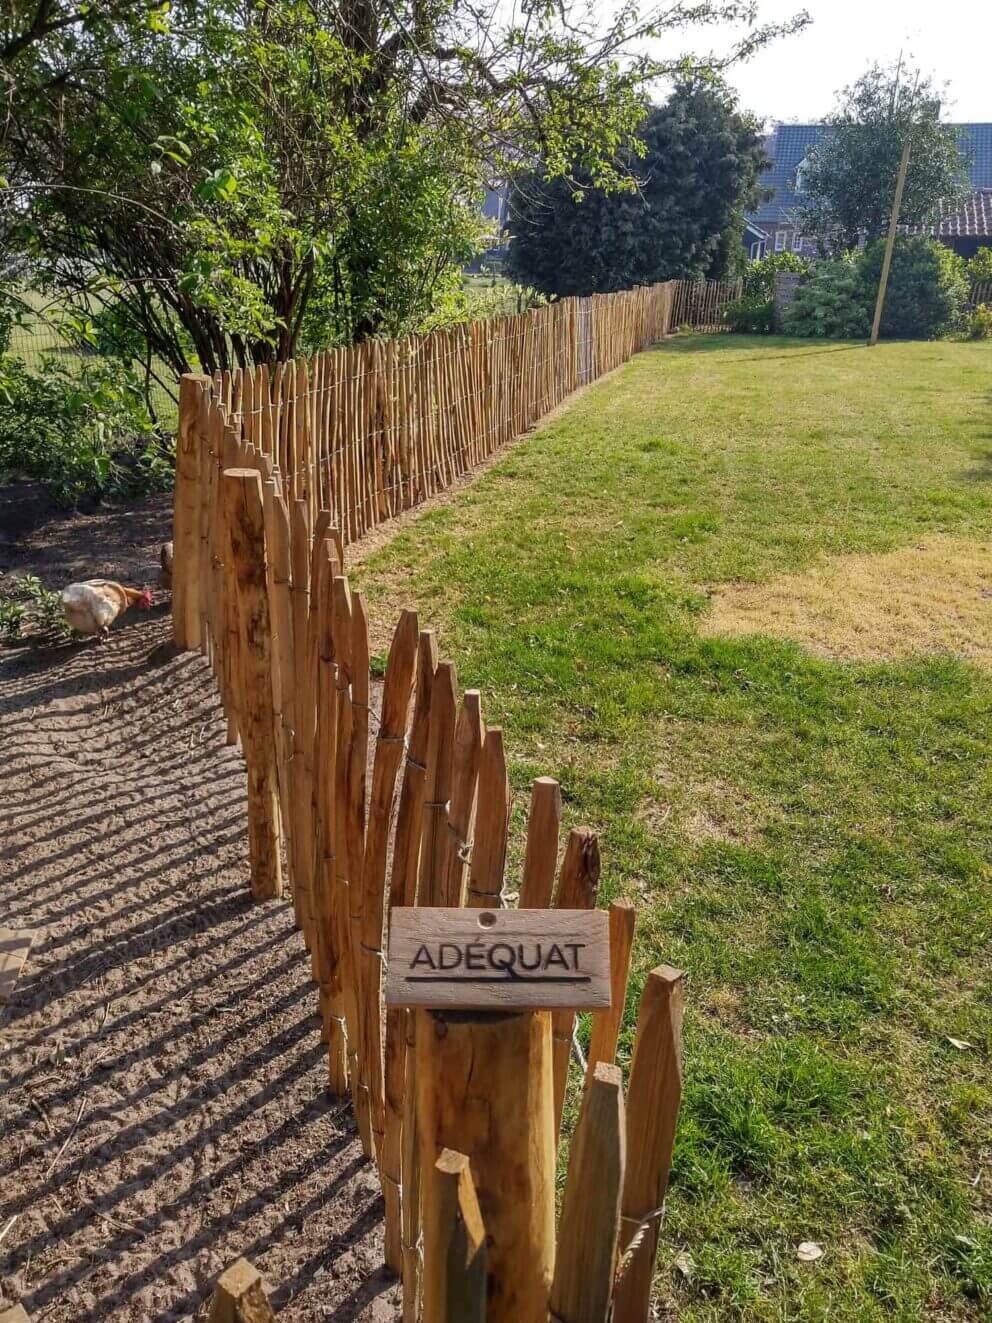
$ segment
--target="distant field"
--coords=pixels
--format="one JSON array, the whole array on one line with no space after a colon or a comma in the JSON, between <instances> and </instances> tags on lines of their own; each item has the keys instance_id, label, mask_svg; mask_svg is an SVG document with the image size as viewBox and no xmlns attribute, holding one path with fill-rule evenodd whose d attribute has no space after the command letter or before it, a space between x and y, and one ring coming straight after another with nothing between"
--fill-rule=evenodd
<instances>
[{"instance_id":1,"label":"distant field","mask_svg":"<svg viewBox=\"0 0 992 1323\"><path fill-rule=\"evenodd\" d=\"M501 275L484 275L466 274L463 278L463 288L469 297L470 305L475 304L481 312L488 316L510 315L524 310L532 304L532 295L522 287Z\"/></svg>"},{"instance_id":2,"label":"distant field","mask_svg":"<svg viewBox=\"0 0 992 1323\"><path fill-rule=\"evenodd\" d=\"M659 1318L687 1323L877 1323L989 1319L992 1308L992 681L992 345L953 343L861 346L730 337L675 338L594 387L448 504L424 514L356 571L378 621L402 605L416 605L458 667L461 684L481 688L487 719L505 725L518 818L532 777L545 772L561 778L569 823L589 822L602 833L605 898L624 894L638 903L635 986L661 960L687 970L685 1097L658 1273ZM799 1260L801 1241L823 1248L817 1262Z\"/></svg>"},{"instance_id":3,"label":"distant field","mask_svg":"<svg viewBox=\"0 0 992 1323\"><path fill-rule=\"evenodd\" d=\"M29 316L12 330L9 351L24 361L29 368L37 370L46 358L55 358L70 367L94 356L92 351L79 349L62 336L45 314L51 312L50 301L35 291L25 291L22 295L25 302L37 310L37 315ZM176 404L164 387L153 383L152 392L153 403L163 425L173 426L177 416ZM170 371L160 363L159 374L163 381L170 380Z\"/></svg>"},{"instance_id":4,"label":"distant field","mask_svg":"<svg viewBox=\"0 0 992 1323\"><path fill-rule=\"evenodd\" d=\"M10 350L36 370L47 356L53 356L68 364L81 362L89 355L70 344L41 314L46 302L42 296L31 290L24 294L25 301L39 309L39 315L28 319L12 331ZM469 316L496 316L516 313L531 305L530 296L519 286L499 275L464 275L463 288L469 298ZM171 426L176 421L176 406L166 390L155 385L152 392L153 401L162 421ZM165 365L160 365L159 375L167 382L170 374Z\"/></svg>"}]
</instances>

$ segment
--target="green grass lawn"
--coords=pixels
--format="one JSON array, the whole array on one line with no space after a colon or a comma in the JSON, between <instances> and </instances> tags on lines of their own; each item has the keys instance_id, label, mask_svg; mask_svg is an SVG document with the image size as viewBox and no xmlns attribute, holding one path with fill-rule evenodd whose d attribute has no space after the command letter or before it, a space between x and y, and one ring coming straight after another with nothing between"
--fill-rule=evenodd
<instances>
[{"instance_id":1,"label":"green grass lawn","mask_svg":"<svg viewBox=\"0 0 992 1323\"><path fill-rule=\"evenodd\" d=\"M712 585L797 572L832 554L885 552L936 532L981 542L992 537L992 346L957 343L850 346L713 336L672 340L593 388L448 505L423 515L357 571L377 620L406 603L439 628L443 654L457 661L461 683L482 688L487 719L506 726L519 838L530 779L544 772L560 777L569 824L589 823L601 832L605 899L624 894L639 904L634 1003L645 971L663 960L687 970L684 1102L657 1281L660 1316L688 1321L988 1319L992 1305L992 824L992 675L953 657L921 654L901 663L836 661L760 635L731 640L700 635ZM823 1245L818 1263L797 1261L799 1241Z\"/></svg>"}]
</instances>

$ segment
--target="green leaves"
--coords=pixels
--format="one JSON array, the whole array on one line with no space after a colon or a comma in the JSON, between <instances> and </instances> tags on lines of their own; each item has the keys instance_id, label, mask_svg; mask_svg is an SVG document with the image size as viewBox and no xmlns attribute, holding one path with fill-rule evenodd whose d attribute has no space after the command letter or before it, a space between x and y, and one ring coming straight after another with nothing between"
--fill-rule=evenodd
<instances>
[{"instance_id":1,"label":"green leaves","mask_svg":"<svg viewBox=\"0 0 992 1323\"><path fill-rule=\"evenodd\" d=\"M123 456L134 455L146 476L140 486L166 486L171 475L164 464L156 467L147 456L163 452L143 403L143 392L137 375L118 361L93 359L75 363L63 357L43 359L40 371L33 371L12 354L0 356L0 477L20 472L44 483L57 503L71 507L86 498L98 497L109 488L123 491L131 488L133 475Z\"/></svg>"},{"instance_id":2,"label":"green leaves","mask_svg":"<svg viewBox=\"0 0 992 1323\"><path fill-rule=\"evenodd\" d=\"M854 247L862 237L875 238L886 233L903 144L908 140L912 147L909 167L900 218L904 224L923 224L933 216L942 200L951 200L967 191L967 180L955 131L940 121L943 99L930 80L900 69L888 70L876 65L843 93L839 109L830 121L831 133L807 159L803 173L802 228L841 249Z\"/></svg>"},{"instance_id":3,"label":"green leaves","mask_svg":"<svg viewBox=\"0 0 992 1323\"><path fill-rule=\"evenodd\" d=\"M0 198L6 229L50 284L82 297L96 271L119 278L114 295L131 325L142 328L150 352L176 373L196 368L208 371L375 335L402 335L454 314L461 269L488 242L479 212L483 186L540 159L543 175L635 197L633 174L646 148L634 135L647 112L643 93L653 77L675 66L641 58L644 38L748 13L744 0L704 0L644 17L630 0L599 16L581 0L527 5L520 21L493 0L490 13L471 16L448 0L430 6L419 0L272 0L244 5L238 0L154 0L145 5L103 0L84 16L66 0L47 4L59 25L6 72L11 91L0 133L8 159L0 162L15 188L31 189L30 209ZM0 38L22 32L38 6L14 0L13 18L0 17ZM677 257L684 266L700 260L698 245ZM51 70L65 71L53 89Z\"/></svg>"},{"instance_id":4,"label":"green leaves","mask_svg":"<svg viewBox=\"0 0 992 1323\"><path fill-rule=\"evenodd\" d=\"M752 192L764 158L756 123L736 110L727 90L709 80L679 83L665 106L651 110L639 128L635 150L620 149L615 138L610 170L602 170L591 157L568 179L554 177L564 162L554 159L519 180L511 200L512 232L510 263L514 276L548 293L564 295L611 291L673 277L694 277L721 271L737 244L735 222Z\"/></svg>"},{"instance_id":5,"label":"green leaves","mask_svg":"<svg viewBox=\"0 0 992 1323\"><path fill-rule=\"evenodd\" d=\"M197 187L196 191L199 196L206 201L231 200L238 191L238 181L232 170L226 167L219 167L208 175Z\"/></svg>"},{"instance_id":6,"label":"green leaves","mask_svg":"<svg viewBox=\"0 0 992 1323\"><path fill-rule=\"evenodd\" d=\"M155 146L162 155L182 166L188 165L192 157L192 150L188 143L173 135L165 134L156 139Z\"/></svg>"},{"instance_id":7,"label":"green leaves","mask_svg":"<svg viewBox=\"0 0 992 1323\"><path fill-rule=\"evenodd\" d=\"M159 34L167 34L170 29L170 19L172 7L170 0L163 0L163 3L146 10L146 21L150 31Z\"/></svg>"}]
</instances>

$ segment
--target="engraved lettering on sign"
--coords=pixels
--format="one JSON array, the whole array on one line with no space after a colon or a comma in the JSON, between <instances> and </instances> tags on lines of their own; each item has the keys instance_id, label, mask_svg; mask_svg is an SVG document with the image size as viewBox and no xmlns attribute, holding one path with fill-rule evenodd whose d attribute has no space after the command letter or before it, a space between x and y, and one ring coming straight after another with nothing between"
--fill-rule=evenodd
<instances>
[{"instance_id":1,"label":"engraved lettering on sign","mask_svg":"<svg viewBox=\"0 0 992 1323\"><path fill-rule=\"evenodd\" d=\"M391 913L385 995L387 1005L467 1010L599 1009L610 1005L609 935L607 914L592 910L511 910L399 907Z\"/></svg>"},{"instance_id":2,"label":"engraved lettering on sign","mask_svg":"<svg viewBox=\"0 0 992 1323\"><path fill-rule=\"evenodd\" d=\"M546 942L534 940L517 942L497 941L488 946L483 942L420 944L411 962L404 981L416 983L494 983L508 981L573 984L590 983L590 975L582 971L581 956L587 945L582 942Z\"/></svg>"}]
</instances>

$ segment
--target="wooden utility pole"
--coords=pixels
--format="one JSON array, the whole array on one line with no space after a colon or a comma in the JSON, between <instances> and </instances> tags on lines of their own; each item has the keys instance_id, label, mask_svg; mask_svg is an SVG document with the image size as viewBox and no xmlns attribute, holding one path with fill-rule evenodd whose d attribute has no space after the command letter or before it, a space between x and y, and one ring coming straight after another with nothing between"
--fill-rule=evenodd
<instances>
[{"instance_id":1,"label":"wooden utility pole","mask_svg":"<svg viewBox=\"0 0 992 1323\"><path fill-rule=\"evenodd\" d=\"M903 148L894 197L876 304L872 330L868 346L875 346L878 340L887 286L910 156L910 143L908 139Z\"/></svg>"}]
</instances>

